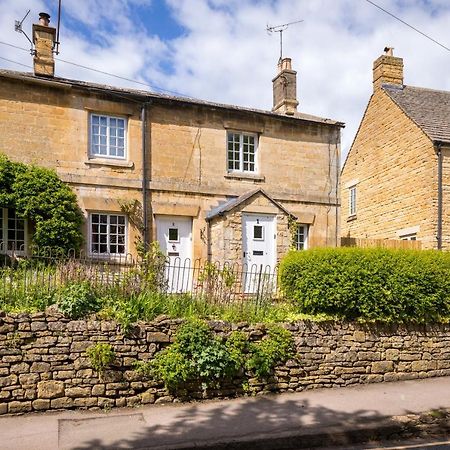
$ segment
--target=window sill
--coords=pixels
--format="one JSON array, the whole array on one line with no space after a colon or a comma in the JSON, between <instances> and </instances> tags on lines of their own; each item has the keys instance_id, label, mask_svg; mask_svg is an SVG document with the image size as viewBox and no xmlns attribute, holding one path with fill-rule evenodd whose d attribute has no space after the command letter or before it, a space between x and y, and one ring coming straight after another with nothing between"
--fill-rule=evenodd
<instances>
[{"instance_id":1,"label":"window sill","mask_svg":"<svg viewBox=\"0 0 450 450\"><path fill-rule=\"evenodd\" d=\"M123 266L132 266L134 263L132 256L128 253L126 254L108 254L88 253L87 255L90 261L94 263L110 263L117 264Z\"/></svg>"},{"instance_id":2,"label":"window sill","mask_svg":"<svg viewBox=\"0 0 450 450\"><path fill-rule=\"evenodd\" d=\"M347 221L348 222L350 222L356 220L357 218L356 214L350 216L348 216Z\"/></svg>"},{"instance_id":3,"label":"window sill","mask_svg":"<svg viewBox=\"0 0 450 450\"><path fill-rule=\"evenodd\" d=\"M249 180L257 182L263 182L265 181L265 177L261 175L255 174L254 175L249 173L238 173L230 172L232 173L227 173L223 176L227 179L244 180Z\"/></svg>"},{"instance_id":4,"label":"window sill","mask_svg":"<svg viewBox=\"0 0 450 450\"><path fill-rule=\"evenodd\" d=\"M93 158L89 159L84 162L86 165L109 166L113 167L130 168L134 168L134 163L131 161L112 159L96 158Z\"/></svg>"}]
</instances>

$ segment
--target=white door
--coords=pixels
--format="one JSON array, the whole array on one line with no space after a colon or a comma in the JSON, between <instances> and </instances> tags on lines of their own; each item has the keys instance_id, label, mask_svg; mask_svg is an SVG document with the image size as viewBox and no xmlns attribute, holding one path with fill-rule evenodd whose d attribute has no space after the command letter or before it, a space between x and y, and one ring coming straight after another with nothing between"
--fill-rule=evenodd
<instances>
[{"instance_id":1,"label":"white door","mask_svg":"<svg viewBox=\"0 0 450 450\"><path fill-rule=\"evenodd\" d=\"M244 279L244 291L247 293L256 293L261 286L261 282L266 283L269 274L273 274L276 260L276 216L270 215L243 214L242 219L243 253Z\"/></svg>"},{"instance_id":2,"label":"white door","mask_svg":"<svg viewBox=\"0 0 450 450\"><path fill-rule=\"evenodd\" d=\"M192 218L179 216L157 216L156 221L157 239L162 252L167 256L166 278L169 292L186 292L191 289L192 281L192 270L193 265L191 260L192 256Z\"/></svg>"}]
</instances>

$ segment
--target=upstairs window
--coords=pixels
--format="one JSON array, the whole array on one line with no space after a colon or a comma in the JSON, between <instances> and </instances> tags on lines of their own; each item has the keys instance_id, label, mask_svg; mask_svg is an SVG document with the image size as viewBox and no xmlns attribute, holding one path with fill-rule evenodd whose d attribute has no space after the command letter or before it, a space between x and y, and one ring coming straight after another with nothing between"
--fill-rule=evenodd
<instances>
[{"instance_id":1,"label":"upstairs window","mask_svg":"<svg viewBox=\"0 0 450 450\"><path fill-rule=\"evenodd\" d=\"M227 132L227 168L228 172L236 172L257 173L257 135L237 132Z\"/></svg>"},{"instance_id":2,"label":"upstairs window","mask_svg":"<svg viewBox=\"0 0 450 450\"><path fill-rule=\"evenodd\" d=\"M297 250L306 250L308 247L308 233L309 229L308 225L304 224L298 224L297 228L296 241L296 246L295 246Z\"/></svg>"},{"instance_id":3,"label":"upstairs window","mask_svg":"<svg viewBox=\"0 0 450 450\"><path fill-rule=\"evenodd\" d=\"M17 216L15 210L10 208L0 208L0 253L14 253L20 255L24 255L26 252L26 220Z\"/></svg>"},{"instance_id":4,"label":"upstairs window","mask_svg":"<svg viewBox=\"0 0 450 450\"><path fill-rule=\"evenodd\" d=\"M356 215L357 207L357 195L356 186L353 186L349 188L349 216L354 216Z\"/></svg>"},{"instance_id":5,"label":"upstairs window","mask_svg":"<svg viewBox=\"0 0 450 450\"><path fill-rule=\"evenodd\" d=\"M125 118L102 115L94 114L90 114L90 155L94 157L98 157L124 159L126 158L126 130L127 122Z\"/></svg>"}]
</instances>

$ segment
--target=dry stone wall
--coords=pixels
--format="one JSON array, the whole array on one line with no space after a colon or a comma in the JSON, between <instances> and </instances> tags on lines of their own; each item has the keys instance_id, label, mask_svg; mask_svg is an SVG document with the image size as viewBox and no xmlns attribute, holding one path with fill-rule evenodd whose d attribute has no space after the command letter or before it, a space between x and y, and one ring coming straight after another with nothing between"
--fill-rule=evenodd
<instances>
[{"instance_id":1,"label":"dry stone wall","mask_svg":"<svg viewBox=\"0 0 450 450\"><path fill-rule=\"evenodd\" d=\"M119 326L113 321L89 320L70 321L59 314L0 314L0 414L29 412L65 408L106 408L175 401L160 384L142 378L134 369L135 360L148 360L158 351L170 344L181 321L160 317L151 323L139 324L130 335L124 335ZM252 377L249 382L249 391L258 394L269 392L290 392L313 388L329 387L450 375L450 325L408 326L362 326L350 323L332 322L322 323L299 322L284 325L294 335L297 357L276 370L273 377L264 381ZM101 375L93 370L85 350L98 342L110 343L117 355L113 365ZM230 331L240 329L252 340L262 339L266 333L263 325L233 324L212 321L210 325L217 334L226 336ZM190 393L186 398L218 398L244 394L241 380L233 380L220 390Z\"/></svg>"}]
</instances>

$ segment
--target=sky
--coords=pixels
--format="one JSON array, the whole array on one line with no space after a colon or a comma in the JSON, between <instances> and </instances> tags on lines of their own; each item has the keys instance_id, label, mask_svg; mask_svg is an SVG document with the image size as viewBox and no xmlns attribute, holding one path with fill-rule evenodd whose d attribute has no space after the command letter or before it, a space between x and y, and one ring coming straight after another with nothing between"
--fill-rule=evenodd
<instances>
[{"instance_id":1,"label":"sky","mask_svg":"<svg viewBox=\"0 0 450 450\"><path fill-rule=\"evenodd\" d=\"M283 55L292 58L293 67L297 72L299 111L345 122L342 138L342 158L348 152L372 91L372 62L383 53L384 46L394 47L394 54L403 58L405 67L405 84L450 91L450 52L377 9L366 0L62 0L61 43L58 58L148 84L148 90L267 110L272 108L272 83L279 55L279 33L269 34L265 28L299 20L303 22L289 26L283 34ZM449 48L450 0L373 0L378 4ZM14 21L22 18L30 8L30 13L23 25L24 31L31 37L31 23L37 22L39 11L49 12L56 25L58 0L0 0L0 41L28 49L29 44L24 35L14 32ZM145 89L142 85L87 70L61 61L56 61L56 75L118 86ZM30 72L33 57L27 52L0 43L0 68Z\"/></svg>"}]
</instances>

